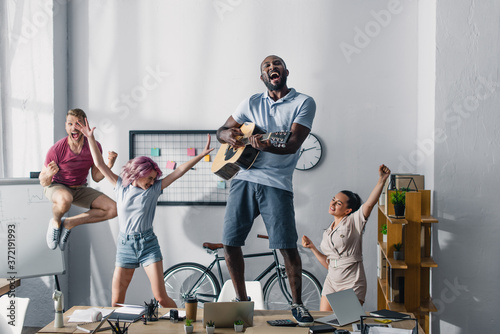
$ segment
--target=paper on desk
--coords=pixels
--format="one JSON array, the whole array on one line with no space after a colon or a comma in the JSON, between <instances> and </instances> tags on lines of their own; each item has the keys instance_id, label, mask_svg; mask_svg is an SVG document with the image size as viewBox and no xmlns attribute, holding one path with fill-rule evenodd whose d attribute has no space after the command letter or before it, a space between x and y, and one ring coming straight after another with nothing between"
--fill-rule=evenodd
<instances>
[{"instance_id":1,"label":"paper on desk","mask_svg":"<svg viewBox=\"0 0 500 334\"><path fill-rule=\"evenodd\" d=\"M140 315L145 312L144 311L145 307L144 306L125 304L118 304L118 305L122 306L116 309L116 312L126 314L131 314Z\"/></svg>"},{"instance_id":2,"label":"paper on desk","mask_svg":"<svg viewBox=\"0 0 500 334\"><path fill-rule=\"evenodd\" d=\"M412 334L413 331L410 329L389 328L381 327L371 327L369 333L370 334Z\"/></svg>"},{"instance_id":3,"label":"paper on desk","mask_svg":"<svg viewBox=\"0 0 500 334\"><path fill-rule=\"evenodd\" d=\"M96 311L101 312L103 318L104 317L106 316L114 310L110 309L98 308L94 307L92 308L75 310L72 315L69 316L69 318L68 322L85 323L94 321L92 319L92 315L93 311Z\"/></svg>"}]
</instances>

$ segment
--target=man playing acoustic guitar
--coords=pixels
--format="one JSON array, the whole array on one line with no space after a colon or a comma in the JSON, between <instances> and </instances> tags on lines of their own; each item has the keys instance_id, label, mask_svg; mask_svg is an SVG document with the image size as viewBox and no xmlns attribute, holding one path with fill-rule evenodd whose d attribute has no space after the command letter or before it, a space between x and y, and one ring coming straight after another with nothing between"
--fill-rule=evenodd
<instances>
[{"instance_id":1,"label":"man playing acoustic guitar","mask_svg":"<svg viewBox=\"0 0 500 334\"><path fill-rule=\"evenodd\" d=\"M249 144L260 152L251 168L239 172L232 181L226 208L222 241L224 245L226 262L233 282L238 300L245 301L247 297L244 280L244 261L241 249L256 217L260 214L264 221L269 237L269 248L280 249L283 256L293 298L292 313L300 326L309 326L313 324L313 319L302 303L302 280L301 276L302 264L297 248L298 235L296 229L293 200L292 177L299 155L299 149L311 130L316 108L315 101L310 97L287 87L287 78L289 74L285 63L280 57L272 55L265 58L260 67L261 73L260 78L268 88L266 92L254 95L240 103L236 110L217 131L217 140L237 148L244 146L240 139L243 135L240 127L246 122L252 122L265 132L292 131L286 145L273 146L269 140L262 140L262 134L256 134L248 137Z\"/></svg>"}]
</instances>

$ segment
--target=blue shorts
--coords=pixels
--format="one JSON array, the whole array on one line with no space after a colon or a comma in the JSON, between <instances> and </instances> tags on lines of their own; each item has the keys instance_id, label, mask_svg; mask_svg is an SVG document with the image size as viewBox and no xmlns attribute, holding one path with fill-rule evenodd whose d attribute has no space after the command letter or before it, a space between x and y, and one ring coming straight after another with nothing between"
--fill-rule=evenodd
<instances>
[{"instance_id":1,"label":"blue shorts","mask_svg":"<svg viewBox=\"0 0 500 334\"><path fill-rule=\"evenodd\" d=\"M115 266L123 268L137 268L141 265L145 267L156 262L164 260L163 259L156 235L154 234L153 229L150 229L144 233L126 234L120 232L117 241L117 250Z\"/></svg>"},{"instance_id":2,"label":"blue shorts","mask_svg":"<svg viewBox=\"0 0 500 334\"><path fill-rule=\"evenodd\" d=\"M222 244L236 247L243 246L248 235L252 227L254 219L261 215L265 224L269 238L269 247L272 249L278 249L297 248L298 233L296 229L293 200L293 193L288 191L255 183L241 180L231 180L230 192L226 207L224 222Z\"/></svg>"}]
</instances>

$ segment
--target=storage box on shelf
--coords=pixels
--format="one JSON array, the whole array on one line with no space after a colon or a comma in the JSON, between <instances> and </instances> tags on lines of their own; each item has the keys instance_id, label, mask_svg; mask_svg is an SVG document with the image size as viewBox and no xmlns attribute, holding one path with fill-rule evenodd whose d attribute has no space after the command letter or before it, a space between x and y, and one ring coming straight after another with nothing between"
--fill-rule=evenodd
<instances>
[{"instance_id":1,"label":"storage box on shelf","mask_svg":"<svg viewBox=\"0 0 500 334\"><path fill-rule=\"evenodd\" d=\"M395 215L393 205L386 201L386 205L378 205L378 230L382 229L382 224L387 224L387 242L383 242L382 234L378 232L378 269L377 308L414 313L427 334L429 330L429 312L437 311L430 296L430 269L438 266L431 257L431 225L439 221L430 215L431 191L421 189L417 191L406 192L406 210L404 219L390 218ZM394 244L401 242L404 260L395 260L393 256ZM388 190L388 199L392 191Z\"/></svg>"}]
</instances>

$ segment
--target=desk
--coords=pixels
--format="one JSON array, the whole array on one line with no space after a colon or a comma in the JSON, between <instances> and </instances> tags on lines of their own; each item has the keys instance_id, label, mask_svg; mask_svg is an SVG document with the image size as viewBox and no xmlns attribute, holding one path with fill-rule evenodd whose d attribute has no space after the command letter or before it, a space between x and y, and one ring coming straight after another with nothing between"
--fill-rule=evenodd
<instances>
[{"instance_id":1,"label":"desk","mask_svg":"<svg viewBox=\"0 0 500 334\"><path fill-rule=\"evenodd\" d=\"M279 334L283 333L300 334L308 334L308 327L273 327L267 324L266 320L281 319L292 319L291 311L263 310L256 310L254 314L254 326L245 329L245 333L250 334ZM184 333L183 322L173 323L168 320L160 320L156 322L149 322L146 326L140 321L132 324L129 328L129 334L143 333L147 334ZM68 316L78 309L85 309L89 307L85 306L75 306L64 313L64 328L54 328L52 322L38 332L40 334L58 334L62 333L69 334L83 334L86 333L76 329L76 323L67 323ZM203 309L198 309L197 320L194 324L194 333L206 333L202 323L203 313ZM234 328L216 328L215 333L234 333ZM311 315L315 318L326 316L330 312L310 311ZM158 312L160 316L169 312L169 308L160 308ZM404 328L404 322L394 322L392 327ZM341 328L352 331L352 324ZM112 333L110 329L98 333L108 334ZM419 334L424 334L424 331L419 327ZM320 325L318 322L314 325Z\"/></svg>"},{"instance_id":2,"label":"desk","mask_svg":"<svg viewBox=\"0 0 500 334\"><path fill-rule=\"evenodd\" d=\"M1 296L7 293L11 290L11 283L13 283L14 287L14 288L20 286L20 279L15 279L13 282L5 278L0 278L0 296Z\"/></svg>"}]
</instances>

